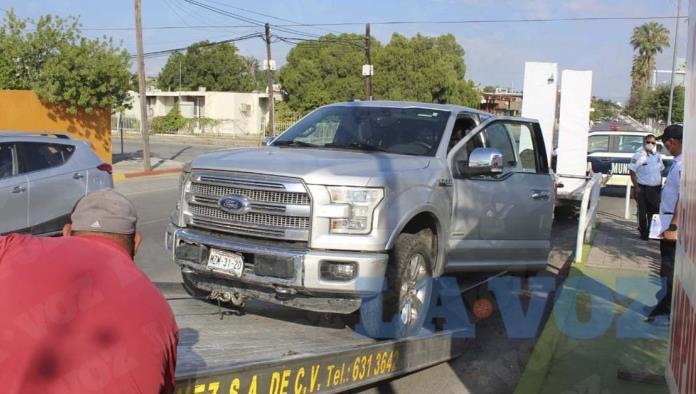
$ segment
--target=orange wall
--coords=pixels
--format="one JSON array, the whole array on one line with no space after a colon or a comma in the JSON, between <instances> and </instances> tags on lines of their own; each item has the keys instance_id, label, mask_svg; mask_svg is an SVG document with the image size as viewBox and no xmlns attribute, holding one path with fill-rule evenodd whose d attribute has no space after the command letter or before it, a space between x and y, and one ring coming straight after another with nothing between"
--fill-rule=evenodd
<instances>
[{"instance_id":1,"label":"orange wall","mask_svg":"<svg viewBox=\"0 0 696 394\"><path fill-rule=\"evenodd\" d=\"M38 132L56 132L69 134L71 138L88 141L97 155L106 163L111 163L112 159L111 150L111 122L110 111L102 110L90 115L81 111L76 115L70 115L59 107L43 105L33 91L21 90L0 90L0 130Z\"/></svg>"}]
</instances>

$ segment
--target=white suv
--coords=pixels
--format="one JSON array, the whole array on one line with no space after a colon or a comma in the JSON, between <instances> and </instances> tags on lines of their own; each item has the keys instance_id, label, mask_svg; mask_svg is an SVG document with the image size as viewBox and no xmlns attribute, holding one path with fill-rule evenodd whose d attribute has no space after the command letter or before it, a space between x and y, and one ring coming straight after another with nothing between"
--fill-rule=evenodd
<instances>
[{"instance_id":1,"label":"white suv","mask_svg":"<svg viewBox=\"0 0 696 394\"><path fill-rule=\"evenodd\" d=\"M0 131L0 233L21 232L44 235L52 235L60 232L64 224L69 221L69 216L76 202L86 194L94 190L113 187L111 164L105 163L96 156L87 142L70 139L64 135L36 134Z\"/></svg>"}]
</instances>

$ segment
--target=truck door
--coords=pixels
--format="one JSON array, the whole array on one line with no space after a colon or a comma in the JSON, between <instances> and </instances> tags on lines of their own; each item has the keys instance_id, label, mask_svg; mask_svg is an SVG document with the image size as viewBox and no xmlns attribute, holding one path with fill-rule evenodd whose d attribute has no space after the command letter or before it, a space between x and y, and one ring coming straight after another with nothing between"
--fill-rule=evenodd
<instances>
[{"instance_id":1,"label":"truck door","mask_svg":"<svg viewBox=\"0 0 696 394\"><path fill-rule=\"evenodd\" d=\"M502 269L521 270L545 267L550 247L550 235L553 212L553 180L549 172L542 133L537 123L513 118L499 118L485 121L465 137L448 155L448 163L453 174L454 190L453 213L449 243L447 271L498 270ZM501 173L481 175L468 175L461 169L467 166L469 155L477 148L495 148L503 155L503 169Z\"/></svg>"}]
</instances>

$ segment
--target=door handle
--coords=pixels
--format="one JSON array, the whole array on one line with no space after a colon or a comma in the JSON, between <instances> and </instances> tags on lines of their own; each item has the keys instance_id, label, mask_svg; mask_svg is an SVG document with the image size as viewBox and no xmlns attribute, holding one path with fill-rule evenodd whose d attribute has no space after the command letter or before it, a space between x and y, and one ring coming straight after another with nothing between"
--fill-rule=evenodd
<instances>
[{"instance_id":1,"label":"door handle","mask_svg":"<svg viewBox=\"0 0 696 394\"><path fill-rule=\"evenodd\" d=\"M532 199L537 200L548 200L550 197L550 193L547 191L534 191L531 196Z\"/></svg>"},{"instance_id":2,"label":"door handle","mask_svg":"<svg viewBox=\"0 0 696 394\"><path fill-rule=\"evenodd\" d=\"M73 174L73 179L79 180L80 179L84 178L85 176L84 174L77 172Z\"/></svg>"},{"instance_id":3,"label":"door handle","mask_svg":"<svg viewBox=\"0 0 696 394\"><path fill-rule=\"evenodd\" d=\"M17 194L22 193L26 191L26 186L17 185L19 186L15 186L12 190L12 193Z\"/></svg>"}]
</instances>

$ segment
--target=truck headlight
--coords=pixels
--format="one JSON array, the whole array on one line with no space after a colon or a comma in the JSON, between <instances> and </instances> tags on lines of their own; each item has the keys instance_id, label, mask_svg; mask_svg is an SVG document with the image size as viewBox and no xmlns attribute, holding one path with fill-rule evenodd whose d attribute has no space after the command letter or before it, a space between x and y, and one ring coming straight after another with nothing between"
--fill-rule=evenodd
<instances>
[{"instance_id":1,"label":"truck headlight","mask_svg":"<svg viewBox=\"0 0 696 394\"><path fill-rule=\"evenodd\" d=\"M375 209L384 197L384 190L380 188L337 187L327 186L332 204L347 204L350 208L350 213L348 217L344 218L334 218L330 220L330 232L338 234L369 234L372 228L373 214Z\"/></svg>"},{"instance_id":2,"label":"truck headlight","mask_svg":"<svg viewBox=\"0 0 696 394\"><path fill-rule=\"evenodd\" d=\"M180 175L179 180L179 188L180 196L176 204L175 217L177 226L181 227L185 227L186 225L185 215L188 213L188 207L186 201L186 195L190 192L191 186L190 178L191 174L191 166L190 162L185 164Z\"/></svg>"}]
</instances>

